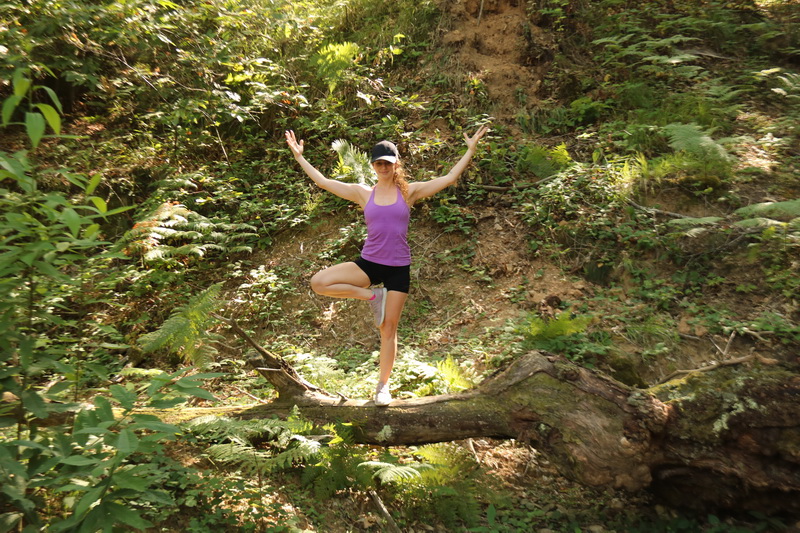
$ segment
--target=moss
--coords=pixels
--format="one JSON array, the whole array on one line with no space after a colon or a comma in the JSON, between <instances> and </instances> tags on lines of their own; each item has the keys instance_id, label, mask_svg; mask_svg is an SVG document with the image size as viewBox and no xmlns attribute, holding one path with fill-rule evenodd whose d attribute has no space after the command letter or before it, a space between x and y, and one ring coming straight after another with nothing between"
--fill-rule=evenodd
<instances>
[{"instance_id":1,"label":"moss","mask_svg":"<svg viewBox=\"0 0 800 533\"><path fill-rule=\"evenodd\" d=\"M787 385L796 375L782 368L770 367L742 367L718 368L707 372L698 372L650 389L660 400L674 407L678 416L674 419L675 435L699 442L717 443L735 426L749 426L766 417L780 417L787 410L782 397Z\"/></svg>"}]
</instances>

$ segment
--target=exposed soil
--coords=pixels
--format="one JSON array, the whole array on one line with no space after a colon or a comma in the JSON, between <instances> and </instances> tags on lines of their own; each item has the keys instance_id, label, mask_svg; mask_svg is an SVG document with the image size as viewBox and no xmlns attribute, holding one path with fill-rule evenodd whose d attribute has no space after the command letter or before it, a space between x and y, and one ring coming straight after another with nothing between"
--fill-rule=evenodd
<instances>
[{"instance_id":1,"label":"exposed soil","mask_svg":"<svg viewBox=\"0 0 800 533\"><path fill-rule=\"evenodd\" d=\"M442 39L446 53L454 52L452 59L465 71L473 73L474 79L483 83L496 115L514 115L525 102L534 102L548 63L541 60L551 58L555 45L552 36L529 24L524 2L516 0L468 0L464 2L447 2L446 6L455 25Z\"/></svg>"}]
</instances>

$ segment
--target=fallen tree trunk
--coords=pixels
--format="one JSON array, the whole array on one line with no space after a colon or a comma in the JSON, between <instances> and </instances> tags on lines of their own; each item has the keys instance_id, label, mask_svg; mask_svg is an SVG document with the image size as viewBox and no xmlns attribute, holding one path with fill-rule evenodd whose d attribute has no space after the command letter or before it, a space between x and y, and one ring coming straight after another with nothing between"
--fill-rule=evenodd
<instances>
[{"instance_id":1,"label":"fallen tree trunk","mask_svg":"<svg viewBox=\"0 0 800 533\"><path fill-rule=\"evenodd\" d=\"M321 423L342 420L355 424L357 442L390 446L450 441L473 437L511 438L530 443L556 465L564 476L593 487L612 487L630 490L653 489L675 505L771 511L800 512L800 375L778 366L725 367L712 371L692 374L646 390L630 388L600 373L585 369L555 355L532 352L515 360L507 369L490 377L475 389L457 394L394 401L389 407L376 407L372 401L346 399L315 388L294 374L290 379L281 375L286 365L257 356L249 361L278 389L278 398L269 404L253 407L237 414L241 418L266 417L286 413L295 405L306 418Z\"/></svg>"}]
</instances>

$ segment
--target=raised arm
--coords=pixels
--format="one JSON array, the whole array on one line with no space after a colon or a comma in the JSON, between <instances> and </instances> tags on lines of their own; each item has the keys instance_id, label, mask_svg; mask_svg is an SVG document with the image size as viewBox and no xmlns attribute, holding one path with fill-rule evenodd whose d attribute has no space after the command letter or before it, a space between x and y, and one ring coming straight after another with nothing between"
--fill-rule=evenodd
<instances>
[{"instance_id":1,"label":"raised arm","mask_svg":"<svg viewBox=\"0 0 800 533\"><path fill-rule=\"evenodd\" d=\"M467 145L467 151L446 175L428 181L411 183L409 186L409 203L412 204L420 199L432 196L448 186L455 184L472 159L477 149L478 142L489 130L489 125L482 125L472 137L469 137L465 131L464 138Z\"/></svg>"},{"instance_id":2,"label":"raised arm","mask_svg":"<svg viewBox=\"0 0 800 533\"><path fill-rule=\"evenodd\" d=\"M330 192L335 195L347 200L357 203L363 207L367 202L369 198L369 189L363 185L347 183L327 178L303 157L304 145L304 140L297 141L294 131L288 130L285 134L288 146L297 161L308 176L321 188Z\"/></svg>"}]
</instances>

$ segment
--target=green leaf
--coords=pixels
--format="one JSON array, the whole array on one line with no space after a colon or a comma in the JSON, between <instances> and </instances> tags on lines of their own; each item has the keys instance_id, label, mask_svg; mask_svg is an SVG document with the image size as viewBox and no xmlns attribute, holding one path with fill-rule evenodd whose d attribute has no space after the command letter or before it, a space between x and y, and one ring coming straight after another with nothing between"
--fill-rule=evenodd
<instances>
[{"instance_id":1,"label":"green leaf","mask_svg":"<svg viewBox=\"0 0 800 533\"><path fill-rule=\"evenodd\" d=\"M12 95L4 101L2 108L2 125L7 125L12 117L14 111L19 104L22 100L21 96Z\"/></svg>"},{"instance_id":2,"label":"green leaf","mask_svg":"<svg viewBox=\"0 0 800 533\"><path fill-rule=\"evenodd\" d=\"M133 470L129 471L117 471L113 477L113 481L116 485L118 487L122 489L128 489L140 492L142 492L148 489L150 485L150 481L145 478L137 476Z\"/></svg>"},{"instance_id":3,"label":"green leaf","mask_svg":"<svg viewBox=\"0 0 800 533\"><path fill-rule=\"evenodd\" d=\"M164 433L171 435L181 434L181 429L177 426L159 421L144 421L137 423L137 427L150 430L150 431Z\"/></svg>"},{"instance_id":4,"label":"green leaf","mask_svg":"<svg viewBox=\"0 0 800 533\"><path fill-rule=\"evenodd\" d=\"M141 517L140 512L129 508L115 502L108 502L104 504L109 515L117 521L137 529L142 530L153 527L152 523Z\"/></svg>"},{"instance_id":5,"label":"green leaf","mask_svg":"<svg viewBox=\"0 0 800 533\"><path fill-rule=\"evenodd\" d=\"M185 402L186 400L182 398L161 398L153 400L146 406L155 409L167 409L172 408Z\"/></svg>"},{"instance_id":6,"label":"green leaf","mask_svg":"<svg viewBox=\"0 0 800 533\"><path fill-rule=\"evenodd\" d=\"M109 391L114 398L119 402L121 406L127 410L133 409L137 397L136 393L120 385L116 384L109 387Z\"/></svg>"},{"instance_id":7,"label":"green leaf","mask_svg":"<svg viewBox=\"0 0 800 533\"><path fill-rule=\"evenodd\" d=\"M73 466L85 466L94 465L98 464L101 460L79 455L73 455L60 460L60 463Z\"/></svg>"},{"instance_id":8,"label":"green leaf","mask_svg":"<svg viewBox=\"0 0 800 533\"><path fill-rule=\"evenodd\" d=\"M40 141L44 134L46 124L43 116L38 113L26 112L26 118L25 120L26 130L34 148L38 147Z\"/></svg>"},{"instance_id":9,"label":"green leaf","mask_svg":"<svg viewBox=\"0 0 800 533\"><path fill-rule=\"evenodd\" d=\"M125 428L120 433L117 442L117 447L120 454L127 456L135 452L138 448L139 444L139 440L131 429Z\"/></svg>"},{"instance_id":10,"label":"green leaf","mask_svg":"<svg viewBox=\"0 0 800 533\"><path fill-rule=\"evenodd\" d=\"M42 419L47 418L48 414L47 404L36 391L27 390L22 393L21 397L24 408L38 418Z\"/></svg>"},{"instance_id":11,"label":"green leaf","mask_svg":"<svg viewBox=\"0 0 800 533\"><path fill-rule=\"evenodd\" d=\"M112 422L116 420L110 403L108 399L102 396L95 396L94 401L95 408L94 412L99 415L101 421L108 421Z\"/></svg>"},{"instance_id":12,"label":"green leaf","mask_svg":"<svg viewBox=\"0 0 800 533\"><path fill-rule=\"evenodd\" d=\"M57 269L51 264L45 261L34 261L32 264L39 272L54 279L61 280L65 279L67 277Z\"/></svg>"},{"instance_id":13,"label":"green leaf","mask_svg":"<svg viewBox=\"0 0 800 533\"><path fill-rule=\"evenodd\" d=\"M777 218L790 218L800 216L800 199L778 202L769 202L750 205L736 210L735 214L742 217L752 217L757 216Z\"/></svg>"},{"instance_id":14,"label":"green leaf","mask_svg":"<svg viewBox=\"0 0 800 533\"><path fill-rule=\"evenodd\" d=\"M84 239L91 239L99 232L100 228L99 224L91 224L84 229L83 235Z\"/></svg>"},{"instance_id":15,"label":"green leaf","mask_svg":"<svg viewBox=\"0 0 800 533\"><path fill-rule=\"evenodd\" d=\"M94 173L91 177L89 182L86 187L85 192L86 195L91 195L102 180L102 175L99 173Z\"/></svg>"},{"instance_id":16,"label":"green leaf","mask_svg":"<svg viewBox=\"0 0 800 533\"><path fill-rule=\"evenodd\" d=\"M27 93L31 85L31 80L25 76L25 69L17 69L14 74L12 82L13 84L13 91L15 96L24 97Z\"/></svg>"},{"instance_id":17,"label":"green leaf","mask_svg":"<svg viewBox=\"0 0 800 533\"><path fill-rule=\"evenodd\" d=\"M15 512L10 512L6 513L0 514L0 530L5 531L12 531L16 525L22 518L24 516L23 513Z\"/></svg>"},{"instance_id":18,"label":"green leaf","mask_svg":"<svg viewBox=\"0 0 800 533\"><path fill-rule=\"evenodd\" d=\"M56 108L58 109L58 112L63 114L63 109L61 104L54 90L49 87L45 86L37 86L36 89L42 89L47 92Z\"/></svg>"},{"instance_id":19,"label":"green leaf","mask_svg":"<svg viewBox=\"0 0 800 533\"><path fill-rule=\"evenodd\" d=\"M690 217L679 219L673 219L668 221L667 224L671 226L682 227L691 226L712 225L722 220L722 217L710 216L706 217Z\"/></svg>"},{"instance_id":20,"label":"green leaf","mask_svg":"<svg viewBox=\"0 0 800 533\"><path fill-rule=\"evenodd\" d=\"M39 109L42 114L53 131L58 135L61 131L61 118L57 111L51 106L47 104L35 104L35 107Z\"/></svg>"},{"instance_id":21,"label":"green leaf","mask_svg":"<svg viewBox=\"0 0 800 533\"><path fill-rule=\"evenodd\" d=\"M74 237L78 237L80 230L82 218L73 208L67 208L63 210L60 218L68 227L73 236Z\"/></svg>"},{"instance_id":22,"label":"green leaf","mask_svg":"<svg viewBox=\"0 0 800 533\"><path fill-rule=\"evenodd\" d=\"M191 395L199 398L206 399L213 401L217 401L217 398L207 390L197 387L188 387L175 384L175 388L182 393L187 395Z\"/></svg>"},{"instance_id":23,"label":"green leaf","mask_svg":"<svg viewBox=\"0 0 800 533\"><path fill-rule=\"evenodd\" d=\"M91 196L89 199L93 202L95 206L101 214L105 214L108 210L106 201L99 197L95 196Z\"/></svg>"},{"instance_id":24,"label":"green leaf","mask_svg":"<svg viewBox=\"0 0 800 533\"><path fill-rule=\"evenodd\" d=\"M104 487L96 487L88 491L74 507L73 511L76 516L82 516L94 503L100 499L104 491Z\"/></svg>"},{"instance_id":25,"label":"green leaf","mask_svg":"<svg viewBox=\"0 0 800 533\"><path fill-rule=\"evenodd\" d=\"M113 209L104 214L107 216L110 216L130 210L135 208L136 206L130 205L132 206L124 206Z\"/></svg>"}]
</instances>

